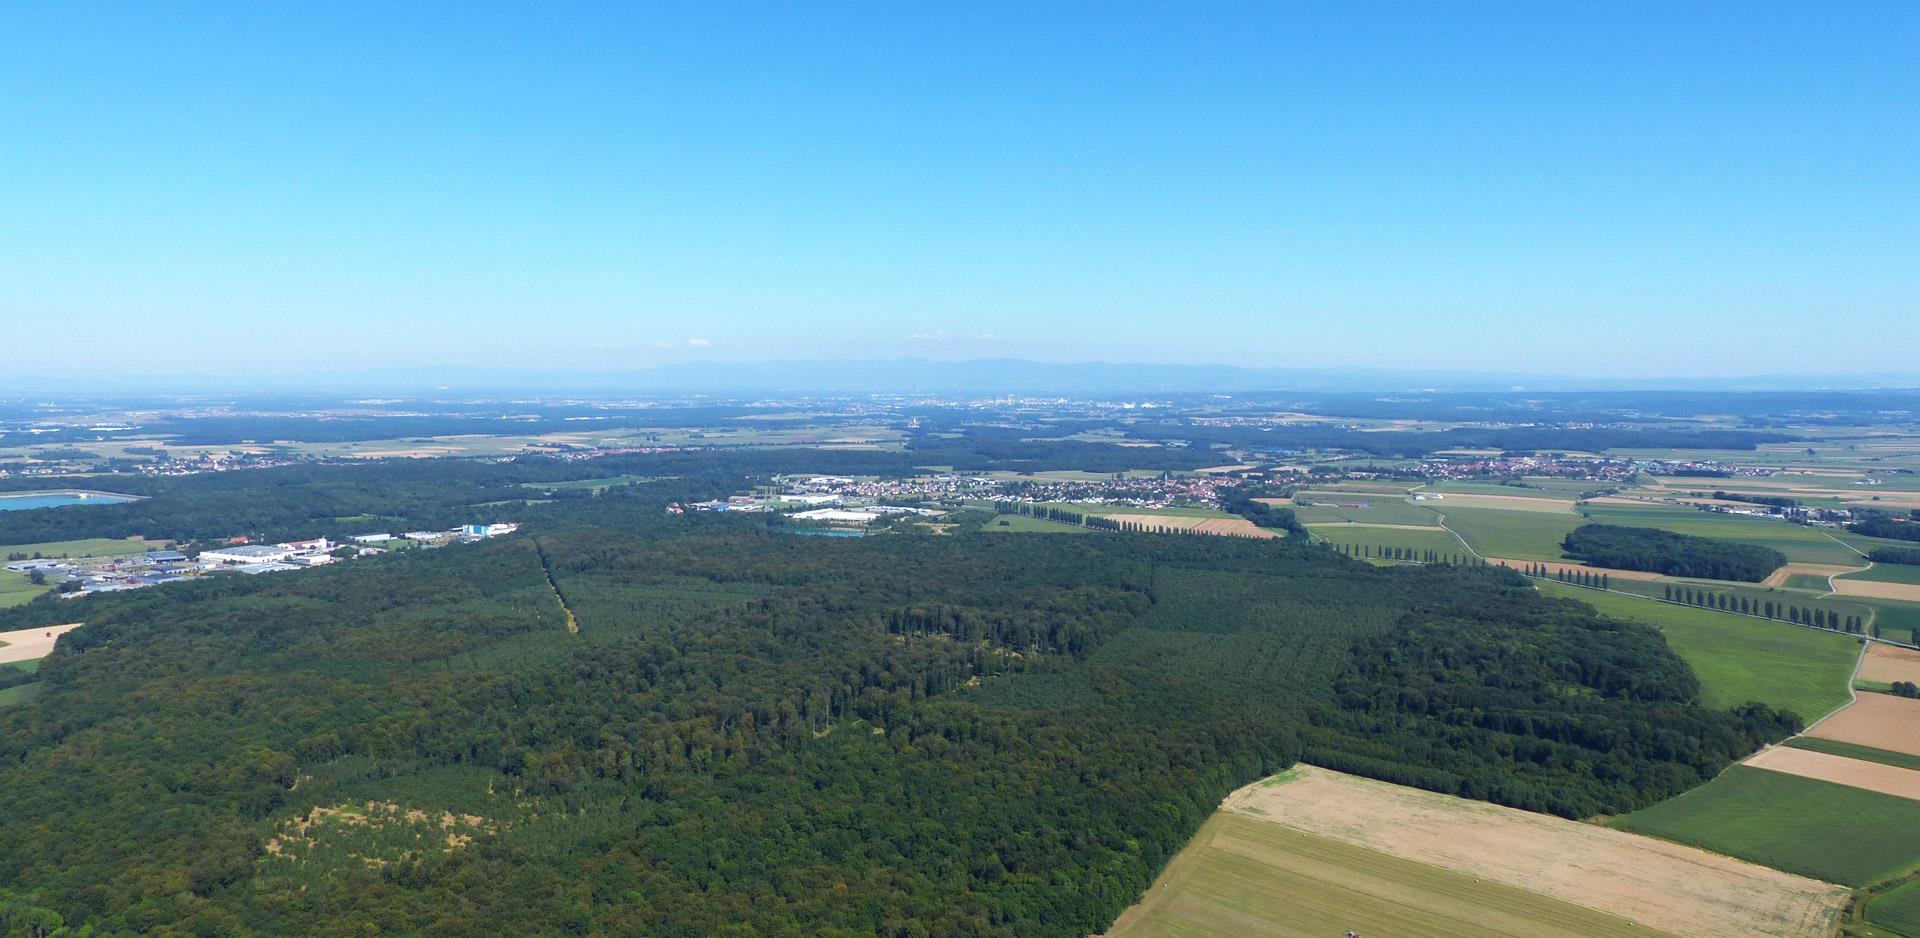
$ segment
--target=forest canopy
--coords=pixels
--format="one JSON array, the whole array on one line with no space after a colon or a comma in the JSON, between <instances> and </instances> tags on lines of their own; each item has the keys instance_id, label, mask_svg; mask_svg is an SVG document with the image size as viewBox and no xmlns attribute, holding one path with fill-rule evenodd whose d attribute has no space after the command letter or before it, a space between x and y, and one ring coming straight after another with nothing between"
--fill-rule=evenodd
<instances>
[{"instance_id":1,"label":"forest canopy","mask_svg":"<svg viewBox=\"0 0 1920 938\"><path fill-rule=\"evenodd\" d=\"M1759 582L1788 561L1781 552L1767 547L1716 540L1650 528L1603 524L1585 524L1568 533L1561 544L1566 555L1594 566L1659 573L1671 576L1749 582Z\"/></svg>"}]
</instances>

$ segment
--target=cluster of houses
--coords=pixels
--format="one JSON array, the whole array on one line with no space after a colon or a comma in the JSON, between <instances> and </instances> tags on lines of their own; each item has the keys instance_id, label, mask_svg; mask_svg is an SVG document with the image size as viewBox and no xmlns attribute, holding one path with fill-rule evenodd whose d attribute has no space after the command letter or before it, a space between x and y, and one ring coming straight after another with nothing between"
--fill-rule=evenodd
<instances>
[{"instance_id":1,"label":"cluster of houses","mask_svg":"<svg viewBox=\"0 0 1920 938\"><path fill-rule=\"evenodd\" d=\"M515 532L517 523L467 524L449 531L413 531L403 535L373 534L351 537L352 544L341 544L324 537L270 544L250 544L246 538L235 538L225 544L201 550L193 556L179 550L153 550L137 556L87 559L37 558L6 562L5 570L35 577L57 587L64 597L143 588L216 572L259 574L306 569L348 558L376 555L402 543L430 547L472 542Z\"/></svg>"}]
</instances>

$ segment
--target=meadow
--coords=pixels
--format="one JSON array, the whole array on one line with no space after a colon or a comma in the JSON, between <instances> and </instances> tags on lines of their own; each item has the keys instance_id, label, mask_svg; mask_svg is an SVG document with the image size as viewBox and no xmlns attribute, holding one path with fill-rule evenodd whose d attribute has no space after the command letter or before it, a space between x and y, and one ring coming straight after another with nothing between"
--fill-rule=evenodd
<instances>
[{"instance_id":1,"label":"meadow","mask_svg":"<svg viewBox=\"0 0 1920 938\"><path fill-rule=\"evenodd\" d=\"M1000 514L983 525L982 531L990 533L1036 533L1089 534L1093 533L1092 529L1077 525L1017 514Z\"/></svg>"},{"instance_id":2,"label":"meadow","mask_svg":"<svg viewBox=\"0 0 1920 938\"><path fill-rule=\"evenodd\" d=\"M1424 507L1407 502L1403 497L1391 495L1370 495L1322 492L1300 492L1294 496L1294 513L1302 523L1341 522L1433 526L1438 523L1438 516Z\"/></svg>"},{"instance_id":3,"label":"meadow","mask_svg":"<svg viewBox=\"0 0 1920 938\"><path fill-rule=\"evenodd\" d=\"M23 554L30 557L65 558L129 556L167 547L167 542L140 539L88 538L82 539L8 545L0 545L0 555Z\"/></svg>"},{"instance_id":4,"label":"meadow","mask_svg":"<svg viewBox=\"0 0 1920 938\"><path fill-rule=\"evenodd\" d=\"M1912 834L1920 828L1920 802L1737 764L1710 783L1680 796L1612 820L1609 826L1701 847L1787 871L1859 888L1899 876L1920 862L1920 842Z\"/></svg>"},{"instance_id":5,"label":"meadow","mask_svg":"<svg viewBox=\"0 0 1920 938\"><path fill-rule=\"evenodd\" d=\"M1481 508L1455 508L1441 507L1445 526L1455 531L1483 557L1524 560L1561 560L1563 555L1560 545L1565 536L1584 521L1577 515Z\"/></svg>"},{"instance_id":6,"label":"meadow","mask_svg":"<svg viewBox=\"0 0 1920 938\"><path fill-rule=\"evenodd\" d=\"M1839 580L1855 580L1913 585L1920 585L1920 565L1878 563L1866 570L1842 575Z\"/></svg>"},{"instance_id":7,"label":"meadow","mask_svg":"<svg viewBox=\"0 0 1920 938\"><path fill-rule=\"evenodd\" d=\"M1700 680L1702 703L1713 708L1731 708L1747 702L1762 702L1777 709L1792 710L1808 723L1850 702L1846 689L1859 650L1857 641L1846 636L1763 619L1580 588L1549 581L1539 581L1538 588L1547 594L1578 600L1611 617L1650 624L1663 632L1671 648L1687 662Z\"/></svg>"},{"instance_id":8,"label":"meadow","mask_svg":"<svg viewBox=\"0 0 1920 938\"><path fill-rule=\"evenodd\" d=\"M1466 551L1459 540L1441 528L1405 527L1388 527L1342 524L1313 524L1307 528L1316 539L1370 551L1377 556L1381 547L1411 550L1417 555L1432 551L1442 554L1461 554Z\"/></svg>"},{"instance_id":9,"label":"meadow","mask_svg":"<svg viewBox=\"0 0 1920 938\"><path fill-rule=\"evenodd\" d=\"M27 575L0 570L0 609L28 602L50 589L50 586L33 584Z\"/></svg>"},{"instance_id":10,"label":"meadow","mask_svg":"<svg viewBox=\"0 0 1920 938\"><path fill-rule=\"evenodd\" d=\"M1866 920L1872 924L1897 931L1907 935L1920 935L1920 879L1916 879L1873 898L1866 909Z\"/></svg>"}]
</instances>

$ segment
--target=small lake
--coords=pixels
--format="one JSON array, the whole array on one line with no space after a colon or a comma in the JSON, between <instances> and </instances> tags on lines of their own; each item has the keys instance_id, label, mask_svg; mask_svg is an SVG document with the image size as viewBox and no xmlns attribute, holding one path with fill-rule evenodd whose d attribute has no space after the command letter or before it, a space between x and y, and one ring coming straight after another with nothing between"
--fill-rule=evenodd
<instances>
[{"instance_id":1,"label":"small lake","mask_svg":"<svg viewBox=\"0 0 1920 938\"><path fill-rule=\"evenodd\" d=\"M78 505L100 505L119 504L138 500L138 497L108 493L70 491L49 491L45 492L11 493L0 492L0 511L62 507Z\"/></svg>"}]
</instances>

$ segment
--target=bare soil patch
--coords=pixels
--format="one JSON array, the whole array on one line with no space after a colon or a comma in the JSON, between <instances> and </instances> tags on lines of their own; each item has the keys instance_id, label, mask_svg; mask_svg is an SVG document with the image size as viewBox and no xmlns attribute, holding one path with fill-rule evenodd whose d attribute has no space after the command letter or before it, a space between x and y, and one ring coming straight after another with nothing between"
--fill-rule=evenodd
<instances>
[{"instance_id":1,"label":"bare soil patch","mask_svg":"<svg viewBox=\"0 0 1920 938\"><path fill-rule=\"evenodd\" d=\"M1745 764L1767 770L1805 777L1920 801L1920 771L1785 746L1774 746L1750 757Z\"/></svg>"},{"instance_id":2,"label":"bare soil patch","mask_svg":"<svg viewBox=\"0 0 1920 938\"><path fill-rule=\"evenodd\" d=\"M1891 683L1897 681L1907 681L1920 683L1920 652L1879 643L1870 643L1858 675L1861 680ZM1920 727L1916 727L1915 732L1920 734Z\"/></svg>"},{"instance_id":3,"label":"bare soil patch","mask_svg":"<svg viewBox=\"0 0 1920 938\"><path fill-rule=\"evenodd\" d=\"M1648 927L1696 938L1826 935L1847 893L1843 888L1689 847L1606 828L1390 784L1311 767L1300 767L1292 781L1255 783L1228 796L1223 808L1345 843L1465 873L1632 920Z\"/></svg>"},{"instance_id":4,"label":"bare soil patch","mask_svg":"<svg viewBox=\"0 0 1920 938\"><path fill-rule=\"evenodd\" d=\"M1877 693L1862 693L1854 703L1824 719L1806 735L1920 756L1920 701Z\"/></svg>"},{"instance_id":5,"label":"bare soil patch","mask_svg":"<svg viewBox=\"0 0 1920 938\"><path fill-rule=\"evenodd\" d=\"M4 632L0 632L0 664L40 659L52 653L59 636L78 627L84 623L68 624Z\"/></svg>"}]
</instances>

